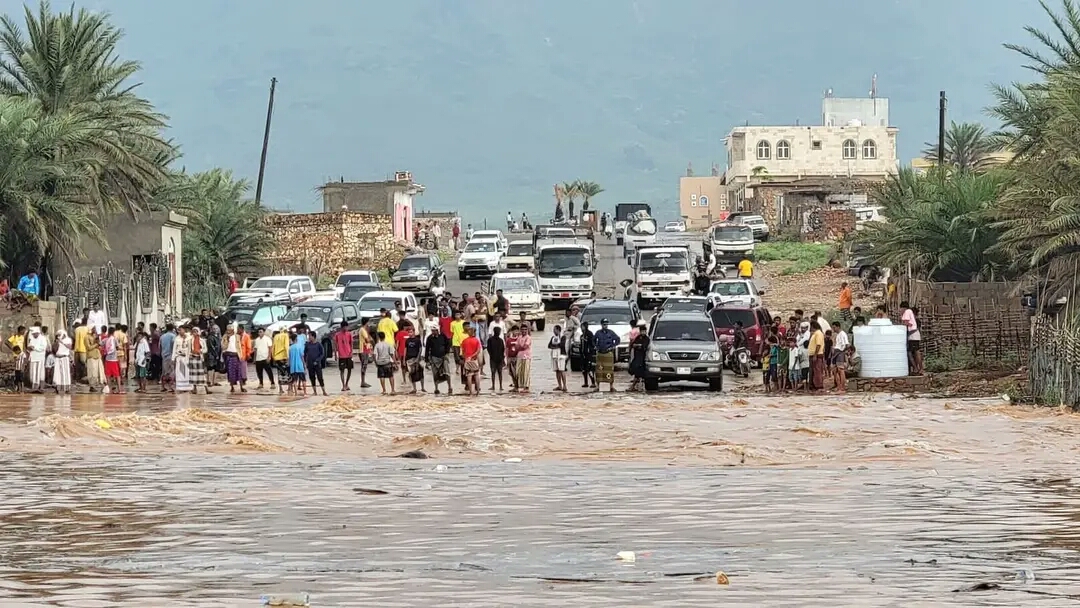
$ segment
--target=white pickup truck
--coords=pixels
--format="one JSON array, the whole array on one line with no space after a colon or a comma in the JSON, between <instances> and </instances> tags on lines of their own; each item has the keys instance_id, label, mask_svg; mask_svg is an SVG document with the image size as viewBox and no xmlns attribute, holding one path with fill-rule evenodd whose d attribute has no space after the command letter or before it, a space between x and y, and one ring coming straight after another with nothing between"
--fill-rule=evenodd
<instances>
[{"instance_id":1,"label":"white pickup truck","mask_svg":"<svg viewBox=\"0 0 1080 608\"><path fill-rule=\"evenodd\" d=\"M536 244L536 254L537 276L543 302L554 302L569 303L578 299L590 296L594 289L594 271L596 263L591 242L586 239L552 239L538 240Z\"/></svg>"},{"instance_id":2,"label":"white pickup truck","mask_svg":"<svg viewBox=\"0 0 1080 608\"><path fill-rule=\"evenodd\" d=\"M226 307L231 307L240 304L249 304L261 302L270 303L293 303L302 301L315 295L316 291L315 284L310 277L306 276L294 275L290 276L269 276L260 278L253 283L248 288L238 289L229 296Z\"/></svg>"},{"instance_id":3,"label":"white pickup truck","mask_svg":"<svg viewBox=\"0 0 1080 608\"><path fill-rule=\"evenodd\" d=\"M546 323L545 309L536 275L528 272L500 272L493 276L483 287L494 312L494 304L497 292L501 290L504 296L510 305L509 318L515 322L520 318L520 314L524 313L527 320L531 322L537 331L543 331Z\"/></svg>"},{"instance_id":4,"label":"white pickup truck","mask_svg":"<svg viewBox=\"0 0 1080 608\"><path fill-rule=\"evenodd\" d=\"M650 304L659 304L668 298L687 295L691 291L693 282L692 269L692 255L688 245L650 245L637 248L628 257L627 262L634 268L636 300L639 308L645 308Z\"/></svg>"}]
</instances>

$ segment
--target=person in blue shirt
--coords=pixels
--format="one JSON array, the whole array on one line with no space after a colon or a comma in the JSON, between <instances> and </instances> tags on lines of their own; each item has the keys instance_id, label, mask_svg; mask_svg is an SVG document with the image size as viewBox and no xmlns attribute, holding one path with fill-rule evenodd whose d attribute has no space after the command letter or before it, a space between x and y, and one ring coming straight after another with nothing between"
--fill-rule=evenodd
<instances>
[{"instance_id":1,"label":"person in blue shirt","mask_svg":"<svg viewBox=\"0 0 1080 608\"><path fill-rule=\"evenodd\" d=\"M308 371L310 381L314 395L321 386L323 395L327 396L323 374L323 365L326 353L322 344L319 340L313 339L306 342L304 349L304 356Z\"/></svg>"},{"instance_id":2,"label":"person in blue shirt","mask_svg":"<svg viewBox=\"0 0 1080 608\"><path fill-rule=\"evenodd\" d=\"M304 359L305 347L296 335L290 334L290 345L288 353L288 361L290 373L289 394L295 394L298 388L301 395L306 394L306 380Z\"/></svg>"},{"instance_id":3,"label":"person in blue shirt","mask_svg":"<svg viewBox=\"0 0 1080 608\"><path fill-rule=\"evenodd\" d=\"M596 382L609 382L609 391L613 392L616 390L614 386L615 378L614 371L616 348L620 342L619 336L609 328L608 319L601 320L601 329L595 333L594 339L597 354L596 359L597 363Z\"/></svg>"},{"instance_id":4,"label":"person in blue shirt","mask_svg":"<svg viewBox=\"0 0 1080 608\"><path fill-rule=\"evenodd\" d=\"M36 272L32 271L21 277L18 283L17 290L36 296L40 296L40 283L39 278Z\"/></svg>"}]
</instances>

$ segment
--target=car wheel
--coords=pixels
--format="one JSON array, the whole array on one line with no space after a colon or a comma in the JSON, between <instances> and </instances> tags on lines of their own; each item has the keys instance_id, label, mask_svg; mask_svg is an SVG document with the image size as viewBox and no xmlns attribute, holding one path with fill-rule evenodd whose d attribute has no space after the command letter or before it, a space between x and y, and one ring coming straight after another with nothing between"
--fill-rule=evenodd
<instances>
[{"instance_id":1,"label":"car wheel","mask_svg":"<svg viewBox=\"0 0 1080 608\"><path fill-rule=\"evenodd\" d=\"M861 279L865 280L872 274L873 266L863 266L860 270L858 275Z\"/></svg>"},{"instance_id":2,"label":"car wheel","mask_svg":"<svg viewBox=\"0 0 1080 608\"><path fill-rule=\"evenodd\" d=\"M322 346L324 350L324 355L323 366L324 368L328 366L332 356L332 342L328 339L322 339Z\"/></svg>"},{"instance_id":3,"label":"car wheel","mask_svg":"<svg viewBox=\"0 0 1080 608\"><path fill-rule=\"evenodd\" d=\"M723 389L723 382L722 378L711 378L708 384L709 391L716 392L721 392Z\"/></svg>"},{"instance_id":4,"label":"car wheel","mask_svg":"<svg viewBox=\"0 0 1080 608\"><path fill-rule=\"evenodd\" d=\"M659 380L656 378L645 378L644 383L646 391L651 392L657 391L659 388Z\"/></svg>"},{"instance_id":5,"label":"car wheel","mask_svg":"<svg viewBox=\"0 0 1080 608\"><path fill-rule=\"evenodd\" d=\"M546 319L541 318L535 321L535 326L536 330L540 332L544 331L546 323Z\"/></svg>"},{"instance_id":6,"label":"car wheel","mask_svg":"<svg viewBox=\"0 0 1080 608\"><path fill-rule=\"evenodd\" d=\"M459 280L463 280L461 281L467 280L467 275L468 274L463 271L459 271L458 276L459 276Z\"/></svg>"},{"instance_id":7,"label":"car wheel","mask_svg":"<svg viewBox=\"0 0 1080 608\"><path fill-rule=\"evenodd\" d=\"M767 242L769 238L769 235L767 234L763 234L761 238L762 243L763 242Z\"/></svg>"},{"instance_id":8,"label":"car wheel","mask_svg":"<svg viewBox=\"0 0 1080 608\"><path fill-rule=\"evenodd\" d=\"M570 357L569 363L570 371L575 372L580 372L582 369L582 363L580 358Z\"/></svg>"}]
</instances>

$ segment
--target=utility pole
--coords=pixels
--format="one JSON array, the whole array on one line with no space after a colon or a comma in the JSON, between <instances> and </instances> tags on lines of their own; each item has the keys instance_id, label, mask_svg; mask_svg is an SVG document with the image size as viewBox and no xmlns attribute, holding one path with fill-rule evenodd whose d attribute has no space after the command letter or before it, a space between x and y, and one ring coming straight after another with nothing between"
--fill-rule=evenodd
<instances>
[{"instance_id":1,"label":"utility pole","mask_svg":"<svg viewBox=\"0 0 1080 608\"><path fill-rule=\"evenodd\" d=\"M940 91L939 104L939 114L938 145L937 149L938 157L938 167L944 166L945 158L945 131L947 99L945 91Z\"/></svg>"},{"instance_id":2,"label":"utility pole","mask_svg":"<svg viewBox=\"0 0 1080 608\"><path fill-rule=\"evenodd\" d=\"M266 118L265 128L258 174L255 198L256 207L261 204L262 193L267 155L270 132L275 90L277 79L271 77L268 107Z\"/></svg>"}]
</instances>

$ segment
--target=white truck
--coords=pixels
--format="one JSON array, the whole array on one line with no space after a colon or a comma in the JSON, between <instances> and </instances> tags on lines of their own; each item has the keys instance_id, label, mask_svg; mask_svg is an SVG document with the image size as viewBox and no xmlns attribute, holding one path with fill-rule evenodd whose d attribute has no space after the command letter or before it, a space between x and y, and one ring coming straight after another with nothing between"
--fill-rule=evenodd
<instances>
[{"instance_id":1,"label":"white truck","mask_svg":"<svg viewBox=\"0 0 1080 608\"><path fill-rule=\"evenodd\" d=\"M655 244L656 240L658 228L656 220L650 216L648 211L642 210L632 213L628 218L623 233L623 242L624 250L630 251L639 247Z\"/></svg>"},{"instance_id":2,"label":"white truck","mask_svg":"<svg viewBox=\"0 0 1080 608\"><path fill-rule=\"evenodd\" d=\"M753 260L755 243L752 228L747 225L731 222L721 222L713 224L705 233L703 239L703 250L706 257L713 257L718 265L736 264L745 257Z\"/></svg>"},{"instance_id":3,"label":"white truck","mask_svg":"<svg viewBox=\"0 0 1080 608\"><path fill-rule=\"evenodd\" d=\"M536 271L542 298L545 303L552 302L568 303L581 298L589 297L594 289L594 271L596 262L591 241L584 239L560 239L541 239L536 242Z\"/></svg>"},{"instance_id":4,"label":"white truck","mask_svg":"<svg viewBox=\"0 0 1080 608\"><path fill-rule=\"evenodd\" d=\"M520 318L520 314L524 313L527 320L531 322L537 331L543 331L546 324L545 309L537 278L534 274L527 272L501 272L494 275L489 282L484 284L483 289L492 308L489 312L494 313L494 304L497 293L500 289L510 306L508 318L516 322Z\"/></svg>"},{"instance_id":5,"label":"white truck","mask_svg":"<svg viewBox=\"0 0 1080 608\"><path fill-rule=\"evenodd\" d=\"M688 245L649 245L636 248L628 257L627 262L635 271L634 291L639 309L651 304L659 304L671 297L685 296L691 292L693 285L693 257Z\"/></svg>"}]
</instances>

